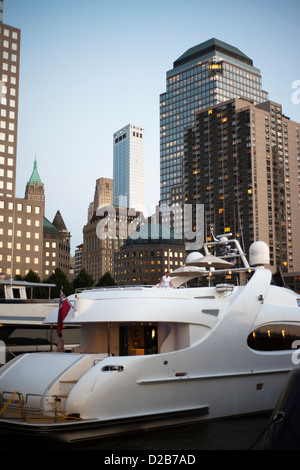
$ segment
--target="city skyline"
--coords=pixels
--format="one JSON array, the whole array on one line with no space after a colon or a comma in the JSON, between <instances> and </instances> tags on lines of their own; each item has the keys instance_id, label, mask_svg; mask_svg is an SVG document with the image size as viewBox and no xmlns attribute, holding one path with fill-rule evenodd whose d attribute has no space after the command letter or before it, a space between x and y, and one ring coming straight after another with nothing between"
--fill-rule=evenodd
<instances>
[{"instance_id":1,"label":"city skyline","mask_svg":"<svg viewBox=\"0 0 300 470\"><path fill-rule=\"evenodd\" d=\"M272 2L272 12L269 5L253 2L250 11L244 2L231 2L227 8L219 1L211 7L204 2L190 0L182 4L176 1L156 2L142 4L132 1L124 3L117 1L112 3L87 1L82 8L82 2L43 2L11 0L4 2L3 22L21 30L21 54L16 197L22 196L36 155L40 175L45 185L46 201L46 212L51 220L59 207L72 236L72 254L82 239L82 229L86 220L86 211L94 190L95 178L112 178L113 155L112 134L126 122L138 122L146 129L145 156L145 179L147 208L150 214L159 200L159 96L165 89L166 71L172 67L173 62L191 47L214 37L237 47L250 57L261 71L263 89L267 91L270 99L282 104L284 113L295 121L300 121L299 92L291 87L300 80L300 70L296 55L299 36L297 21L300 6L293 1L284 3ZM84 181L84 191L77 191ZM128 59L129 45L132 61Z\"/></svg>"}]
</instances>

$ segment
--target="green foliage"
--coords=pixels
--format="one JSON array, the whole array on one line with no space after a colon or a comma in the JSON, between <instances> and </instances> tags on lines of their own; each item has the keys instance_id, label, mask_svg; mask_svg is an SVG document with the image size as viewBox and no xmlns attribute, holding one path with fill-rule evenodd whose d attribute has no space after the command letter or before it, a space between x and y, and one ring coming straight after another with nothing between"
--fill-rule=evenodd
<instances>
[{"instance_id":1,"label":"green foliage","mask_svg":"<svg viewBox=\"0 0 300 470\"><path fill-rule=\"evenodd\" d=\"M98 287L103 286L112 286L116 285L116 284L113 277L112 277L111 273L107 272L104 275L99 278L97 285Z\"/></svg>"},{"instance_id":2,"label":"green foliage","mask_svg":"<svg viewBox=\"0 0 300 470\"><path fill-rule=\"evenodd\" d=\"M41 283L40 277L39 277L37 273L35 273L31 268L29 271L23 279L25 281L30 282Z\"/></svg>"},{"instance_id":3,"label":"green foliage","mask_svg":"<svg viewBox=\"0 0 300 470\"><path fill-rule=\"evenodd\" d=\"M79 276L76 276L72 282L73 288L75 289L82 288L86 288L94 286L94 280L90 274L83 268L84 269L81 269L78 275Z\"/></svg>"},{"instance_id":4,"label":"green foliage","mask_svg":"<svg viewBox=\"0 0 300 470\"><path fill-rule=\"evenodd\" d=\"M62 290L66 297L70 295L75 292L74 291L72 284L70 284L67 278L67 276L60 268L56 268L54 273L53 273L44 281L47 283L52 283L56 285L56 288L52 288L51 291L51 296L52 298L56 298L60 297L60 290Z\"/></svg>"}]
</instances>

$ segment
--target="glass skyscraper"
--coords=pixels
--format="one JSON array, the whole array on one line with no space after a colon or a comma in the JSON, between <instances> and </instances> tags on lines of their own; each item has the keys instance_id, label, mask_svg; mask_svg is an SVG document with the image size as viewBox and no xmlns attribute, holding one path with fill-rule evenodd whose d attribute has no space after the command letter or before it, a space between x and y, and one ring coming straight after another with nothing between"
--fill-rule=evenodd
<instances>
[{"instance_id":1,"label":"glass skyscraper","mask_svg":"<svg viewBox=\"0 0 300 470\"><path fill-rule=\"evenodd\" d=\"M166 73L166 91L160 95L160 203L170 205L177 203L183 203L183 188L182 163L184 152L184 129L193 126L195 114L203 109L234 98L242 98L250 100L255 105L268 100L268 93L262 90L261 75L259 69L253 66L253 61L237 48L213 38L188 50L174 62L173 68Z\"/></svg>"},{"instance_id":2,"label":"glass skyscraper","mask_svg":"<svg viewBox=\"0 0 300 470\"><path fill-rule=\"evenodd\" d=\"M144 132L144 128L133 124L129 124L113 134L113 204L117 206L133 208L137 211L144 212Z\"/></svg>"}]
</instances>

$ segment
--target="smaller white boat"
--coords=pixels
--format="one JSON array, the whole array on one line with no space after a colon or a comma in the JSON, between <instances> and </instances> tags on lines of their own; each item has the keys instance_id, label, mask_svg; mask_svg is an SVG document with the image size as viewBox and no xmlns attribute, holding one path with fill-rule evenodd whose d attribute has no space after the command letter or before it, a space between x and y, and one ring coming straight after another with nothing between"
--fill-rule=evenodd
<instances>
[{"instance_id":1,"label":"smaller white boat","mask_svg":"<svg viewBox=\"0 0 300 470\"><path fill-rule=\"evenodd\" d=\"M51 299L51 288L56 287L56 284L46 283L38 283L14 280L0 280L0 287L3 287L4 293L4 297L0 299L0 366L16 356L27 352L40 351L49 351L56 350L56 332L52 325L48 325L44 323L45 318L50 314L52 310L58 307L59 299ZM48 296L46 299L35 298L33 294L36 288L44 288ZM70 342L67 332L65 340L66 344ZM72 345L77 342L78 338L73 338Z\"/></svg>"}]
</instances>

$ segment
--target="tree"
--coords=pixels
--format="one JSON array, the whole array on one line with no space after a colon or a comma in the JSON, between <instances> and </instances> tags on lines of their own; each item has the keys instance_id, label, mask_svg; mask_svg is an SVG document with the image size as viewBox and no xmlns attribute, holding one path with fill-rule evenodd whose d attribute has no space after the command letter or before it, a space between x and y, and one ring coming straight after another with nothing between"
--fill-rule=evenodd
<instances>
[{"instance_id":1,"label":"tree","mask_svg":"<svg viewBox=\"0 0 300 470\"><path fill-rule=\"evenodd\" d=\"M48 290L47 288L40 287L36 287L34 288L30 288L26 289L27 295L28 298L45 299L47 299L49 295ZM41 283L40 277L39 277L37 273L30 269L26 275L24 276L22 280L23 280L30 283Z\"/></svg>"},{"instance_id":2,"label":"tree","mask_svg":"<svg viewBox=\"0 0 300 470\"><path fill-rule=\"evenodd\" d=\"M98 287L101 286L112 286L116 285L115 281L110 272L107 272L99 278L97 285Z\"/></svg>"},{"instance_id":3,"label":"tree","mask_svg":"<svg viewBox=\"0 0 300 470\"><path fill-rule=\"evenodd\" d=\"M24 281L37 283L41 283L40 276L39 278L38 274L31 269L30 269L26 275L23 279Z\"/></svg>"},{"instance_id":4,"label":"tree","mask_svg":"<svg viewBox=\"0 0 300 470\"><path fill-rule=\"evenodd\" d=\"M81 288L86 288L94 286L94 280L90 274L83 268L82 268L79 273L78 276L76 276L72 282L74 289Z\"/></svg>"},{"instance_id":5,"label":"tree","mask_svg":"<svg viewBox=\"0 0 300 470\"><path fill-rule=\"evenodd\" d=\"M67 296L73 293L74 291L73 287L69 282L66 275L60 268L56 268L54 273L48 277L45 281L45 282L54 284L58 287L52 288L51 293L51 297L60 297L60 290L62 289L64 294Z\"/></svg>"}]
</instances>

